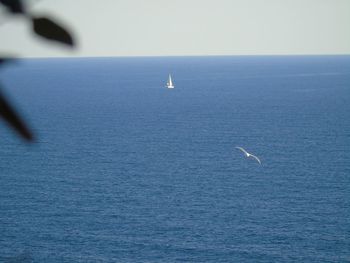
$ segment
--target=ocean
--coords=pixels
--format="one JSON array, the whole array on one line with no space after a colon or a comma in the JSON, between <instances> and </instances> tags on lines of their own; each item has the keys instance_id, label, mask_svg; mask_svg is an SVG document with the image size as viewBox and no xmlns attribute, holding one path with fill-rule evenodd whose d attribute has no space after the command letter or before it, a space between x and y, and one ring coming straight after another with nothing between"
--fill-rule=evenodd
<instances>
[{"instance_id":1,"label":"ocean","mask_svg":"<svg viewBox=\"0 0 350 263\"><path fill-rule=\"evenodd\" d=\"M2 69L0 75L3 91L32 128L37 138L34 144L26 143L14 134L1 119L0 128L0 262L253 262L350 262L350 56L216 56L210 57L163 57L22 59ZM244 156L235 146L240 146L260 158L262 164ZM165 88L169 72L176 89Z\"/></svg>"}]
</instances>

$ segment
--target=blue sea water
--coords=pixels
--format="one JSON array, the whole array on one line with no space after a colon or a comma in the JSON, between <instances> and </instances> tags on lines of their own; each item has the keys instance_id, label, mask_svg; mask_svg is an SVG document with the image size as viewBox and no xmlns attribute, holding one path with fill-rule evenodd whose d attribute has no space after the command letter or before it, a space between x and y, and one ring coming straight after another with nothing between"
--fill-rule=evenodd
<instances>
[{"instance_id":1,"label":"blue sea water","mask_svg":"<svg viewBox=\"0 0 350 263\"><path fill-rule=\"evenodd\" d=\"M350 56L245 56L239 57L186 57L31 59L19 61L1 71L0 79L5 92L35 131L37 142L28 146L0 121L0 262L350 262ZM260 157L262 165L243 156L234 146L241 146ZM165 86L169 72L173 77L175 90L167 90Z\"/></svg>"}]
</instances>

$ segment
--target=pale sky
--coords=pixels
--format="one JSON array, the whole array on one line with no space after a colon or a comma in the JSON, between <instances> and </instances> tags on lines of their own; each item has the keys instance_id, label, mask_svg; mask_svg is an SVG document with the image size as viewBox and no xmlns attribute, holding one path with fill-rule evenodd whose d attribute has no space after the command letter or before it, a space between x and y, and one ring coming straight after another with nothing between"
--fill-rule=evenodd
<instances>
[{"instance_id":1,"label":"pale sky","mask_svg":"<svg viewBox=\"0 0 350 263\"><path fill-rule=\"evenodd\" d=\"M53 45L34 37L23 19L17 18L5 19L3 9L0 13L0 54L12 54L25 57L78 56L165 56L188 55L217 55L314 54L350 54L350 0L41 0L32 5L31 10L37 14L48 14L69 26L76 37L78 45L75 51L70 51L60 45Z\"/></svg>"}]
</instances>

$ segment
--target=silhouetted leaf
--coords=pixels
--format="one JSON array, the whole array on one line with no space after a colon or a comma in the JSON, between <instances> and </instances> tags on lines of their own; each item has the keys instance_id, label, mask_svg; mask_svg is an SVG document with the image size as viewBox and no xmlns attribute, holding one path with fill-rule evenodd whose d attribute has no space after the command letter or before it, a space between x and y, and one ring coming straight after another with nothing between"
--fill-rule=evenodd
<instances>
[{"instance_id":1,"label":"silhouetted leaf","mask_svg":"<svg viewBox=\"0 0 350 263\"><path fill-rule=\"evenodd\" d=\"M20 13L24 13L24 7L21 0L0 0L0 3L4 5L9 11L16 14Z\"/></svg>"},{"instance_id":2,"label":"silhouetted leaf","mask_svg":"<svg viewBox=\"0 0 350 263\"><path fill-rule=\"evenodd\" d=\"M5 119L22 137L29 141L33 141L33 136L32 134L21 119L20 118L15 112L15 111L7 101L4 96L0 92L0 117Z\"/></svg>"},{"instance_id":3,"label":"silhouetted leaf","mask_svg":"<svg viewBox=\"0 0 350 263\"><path fill-rule=\"evenodd\" d=\"M47 39L60 42L66 44L70 46L74 46L73 38L72 37L68 31L51 20L47 18L43 17L35 18L34 16L32 19L33 25L33 29L36 34Z\"/></svg>"}]
</instances>

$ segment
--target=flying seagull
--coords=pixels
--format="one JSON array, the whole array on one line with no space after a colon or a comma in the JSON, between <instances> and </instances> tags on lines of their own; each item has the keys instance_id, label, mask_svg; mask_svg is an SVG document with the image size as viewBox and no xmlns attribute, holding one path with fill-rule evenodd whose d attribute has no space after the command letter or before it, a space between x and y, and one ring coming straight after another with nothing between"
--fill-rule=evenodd
<instances>
[{"instance_id":1,"label":"flying seagull","mask_svg":"<svg viewBox=\"0 0 350 263\"><path fill-rule=\"evenodd\" d=\"M247 158L251 157L255 159L260 165L261 163L260 159L256 156L247 152L246 150L241 147L234 147L242 151Z\"/></svg>"}]
</instances>

